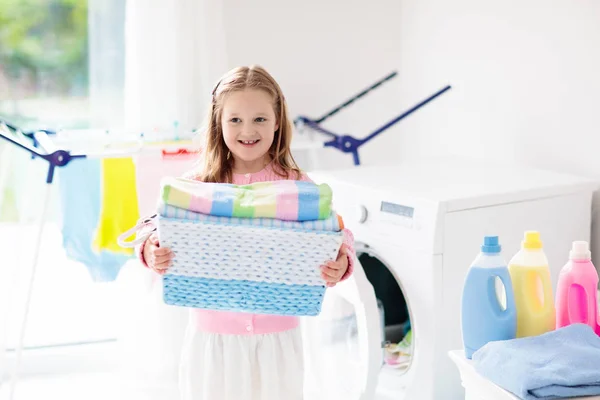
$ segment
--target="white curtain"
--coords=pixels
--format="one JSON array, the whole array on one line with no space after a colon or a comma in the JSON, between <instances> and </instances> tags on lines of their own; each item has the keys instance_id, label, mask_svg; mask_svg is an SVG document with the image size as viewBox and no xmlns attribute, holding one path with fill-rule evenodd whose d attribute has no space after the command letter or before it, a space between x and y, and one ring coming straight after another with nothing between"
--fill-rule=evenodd
<instances>
[{"instance_id":1,"label":"white curtain","mask_svg":"<svg viewBox=\"0 0 600 400\"><path fill-rule=\"evenodd\" d=\"M125 5L122 0L88 0L89 90L91 126L108 129L121 128L123 124L124 56L124 33Z\"/></svg>"},{"instance_id":2,"label":"white curtain","mask_svg":"<svg viewBox=\"0 0 600 400\"><path fill-rule=\"evenodd\" d=\"M126 43L125 74L125 126L131 129L171 129L176 122L184 130L194 129L203 121L213 82L225 71L227 62L222 14L220 1L200 0L127 0L125 39Z\"/></svg>"}]
</instances>

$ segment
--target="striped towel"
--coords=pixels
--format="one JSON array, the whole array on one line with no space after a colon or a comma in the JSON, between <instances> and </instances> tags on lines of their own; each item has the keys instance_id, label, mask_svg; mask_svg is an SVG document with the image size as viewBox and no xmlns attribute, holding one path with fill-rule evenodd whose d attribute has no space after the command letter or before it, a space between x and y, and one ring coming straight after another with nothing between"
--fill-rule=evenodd
<instances>
[{"instance_id":1,"label":"striped towel","mask_svg":"<svg viewBox=\"0 0 600 400\"><path fill-rule=\"evenodd\" d=\"M331 217L332 211L332 190L327 184L318 185L311 182L288 180L265 182L260 182L244 185L240 185L217 183L206 183L180 178L164 178L161 183L161 194L159 206L169 205L208 215L223 217L250 218L268 218L286 221L302 221L323 220Z\"/></svg>"},{"instance_id":2,"label":"striped towel","mask_svg":"<svg viewBox=\"0 0 600 400\"><path fill-rule=\"evenodd\" d=\"M182 219L224 225L238 225L288 229L299 231L325 231L338 232L344 229L343 219L333 211L328 219L316 220L299 222L295 221L286 221L270 218L248 218L222 217L204 214L169 205L164 204L159 207L158 213L163 217L168 218Z\"/></svg>"}]
</instances>

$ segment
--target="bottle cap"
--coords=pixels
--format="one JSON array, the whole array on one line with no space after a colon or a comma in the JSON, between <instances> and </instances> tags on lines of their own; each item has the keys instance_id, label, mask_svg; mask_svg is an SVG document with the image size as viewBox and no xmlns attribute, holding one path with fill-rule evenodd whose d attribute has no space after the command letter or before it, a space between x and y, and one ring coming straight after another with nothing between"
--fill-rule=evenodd
<instances>
[{"instance_id":1,"label":"bottle cap","mask_svg":"<svg viewBox=\"0 0 600 400\"><path fill-rule=\"evenodd\" d=\"M493 254L500 253L501 251L501 245L500 247L498 236L485 236L484 239L484 243L481 247L481 251L484 253Z\"/></svg>"},{"instance_id":2,"label":"bottle cap","mask_svg":"<svg viewBox=\"0 0 600 400\"><path fill-rule=\"evenodd\" d=\"M585 241L574 241L572 244L572 248L568 257L572 260L587 260L591 259L591 253L589 249L589 244Z\"/></svg>"},{"instance_id":3,"label":"bottle cap","mask_svg":"<svg viewBox=\"0 0 600 400\"><path fill-rule=\"evenodd\" d=\"M526 231L525 234L524 240L522 242L522 248L527 249L541 249L542 247L542 243L540 239L540 233L536 231Z\"/></svg>"}]
</instances>

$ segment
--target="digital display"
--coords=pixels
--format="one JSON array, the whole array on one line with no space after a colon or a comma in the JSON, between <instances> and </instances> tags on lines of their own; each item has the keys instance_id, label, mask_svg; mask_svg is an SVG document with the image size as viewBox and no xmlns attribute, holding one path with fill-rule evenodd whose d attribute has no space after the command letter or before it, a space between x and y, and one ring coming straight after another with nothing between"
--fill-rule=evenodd
<instances>
[{"instance_id":1,"label":"digital display","mask_svg":"<svg viewBox=\"0 0 600 400\"><path fill-rule=\"evenodd\" d=\"M412 219L414 214L414 208L397 204L386 202L381 202L380 211L388 213L393 214Z\"/></svg>"}]
</instances>

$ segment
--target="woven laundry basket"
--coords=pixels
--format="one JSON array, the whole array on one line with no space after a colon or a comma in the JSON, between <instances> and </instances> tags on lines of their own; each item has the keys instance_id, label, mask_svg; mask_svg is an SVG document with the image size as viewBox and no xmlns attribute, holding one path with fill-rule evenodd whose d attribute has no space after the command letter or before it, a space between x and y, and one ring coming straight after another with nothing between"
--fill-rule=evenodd
<instances>
[{"instance_id":1,"label":"woven laundry basket","mask_svg":"<svg viewBox=\"0 0 600 400\"><path fill-rule=\"evenodd\" d=\"M208 216L164 205L154 220L161 245L170 248L174 254L173 264L162 277L165 303L178 306L274 315L313 316L320 313L326 286L320 275L320 266L331 260L335 260L343 240L342 231L318 229L315 224L264 219L236 218ZM138 243L146 239L150 232L130 244ZM136 229L152 221L148 219L139 224ZM131 230L122 235L123 240L132 234Z\"/></svg>"}]
</instances>

